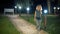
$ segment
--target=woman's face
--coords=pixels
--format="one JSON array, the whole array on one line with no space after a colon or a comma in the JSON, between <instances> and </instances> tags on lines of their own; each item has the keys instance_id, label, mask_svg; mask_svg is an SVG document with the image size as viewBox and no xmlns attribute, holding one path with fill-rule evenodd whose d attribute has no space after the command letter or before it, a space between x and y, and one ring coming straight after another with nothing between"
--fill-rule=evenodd
<instances>
[{"instance_id":1,"label":"woman's face","mask_svg":"<svg viewBox=\"0 0 60 34\"><path fill-rule=\"evenodd\" d=\"M40 11L41 10L41 6L40 5L35 8Z\"/></svg>"}]
</instances>

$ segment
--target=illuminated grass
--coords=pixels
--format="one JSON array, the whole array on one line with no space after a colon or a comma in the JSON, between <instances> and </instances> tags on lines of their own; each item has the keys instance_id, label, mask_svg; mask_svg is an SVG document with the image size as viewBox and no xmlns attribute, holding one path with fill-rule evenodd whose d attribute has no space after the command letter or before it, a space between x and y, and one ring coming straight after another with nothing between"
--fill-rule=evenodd
<instances>
[{"instance_id":1,"label":"illuminated grass","mask_svg":"<svg viewBox=\"0 0 60 34\"><path fill-rule=\"evenodd\" d=\"M0 16L0 34L20 34L20 32L18 32L16 28L15 28L11 22L12 21L9 21L8 17L4 16Z\"/></svg>"}]
</instances>

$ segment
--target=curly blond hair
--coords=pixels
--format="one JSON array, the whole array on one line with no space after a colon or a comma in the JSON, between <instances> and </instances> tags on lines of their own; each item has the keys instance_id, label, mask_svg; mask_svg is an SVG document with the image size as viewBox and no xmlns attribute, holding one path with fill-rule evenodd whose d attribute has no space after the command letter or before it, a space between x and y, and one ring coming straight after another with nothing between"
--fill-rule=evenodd
<instances>
[{"instance_id":1,"label":"curly blond hair","mask_svg":"<svg viewBox=\"0 0 60 34\"><path fill-rule=\"evenodd\" d=\"M41 11L42 10L42 6L41 5L37 5L36 7L36 11L37 10Z\"/></svg>"}]
</instances>

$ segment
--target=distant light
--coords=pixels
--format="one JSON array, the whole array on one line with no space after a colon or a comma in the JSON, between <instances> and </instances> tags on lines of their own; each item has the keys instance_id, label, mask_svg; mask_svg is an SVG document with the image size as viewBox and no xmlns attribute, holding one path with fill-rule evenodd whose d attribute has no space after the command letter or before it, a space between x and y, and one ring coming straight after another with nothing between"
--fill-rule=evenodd
<instances>
[{"instance_id":1,"label":"distant light","mask_svg":"<svg viewBox=\"0 0 60 34\"><path fill-rule=\"evenodd\" d=\"M31 9L28 7L27 10L28 11Z\"/></svg>"},{"instance_id":2,"label":"distant light","mask_svg":"<svg viewBox=\"0 0 60 34\"><path fill-rule=\"evenodd\" d=\"M60 8L58 7L57 9L59 10Z\"/></svg>"},{"instance_id":3,"label":"distant light","mask_svg":"<svg viewBox=\"0 0 60 34\"><path fill-rule=\"evenodd\" d=\"M47 10L44 10L45 15L47 12Z\"/></svg>"},{"instance_id":4,"label":"distant light","mask_svg":"<svg viewBox=\"0 0 60 34\"><path fill-rule=\"evenodd\" d=\"M19 9L21 9L21 6L19 6Z\"/></svg>"},{"instance_id":5,"label":"distant light","mask_svg":"<svg viewBox=\"0 0 60 34\"><path fill-rule=\"evenodd\" d=\"M53 8L56 9L56 7Z\"/></svg>"},{"instance_id":6,"label":"distant light","mask_svg":"<svg viewBox=\"0 0 60 34\"><path fill-rule=\"evenodd\" d=\"M14 7L17 8L17 6Z\"/></svg>"}]
</instances>

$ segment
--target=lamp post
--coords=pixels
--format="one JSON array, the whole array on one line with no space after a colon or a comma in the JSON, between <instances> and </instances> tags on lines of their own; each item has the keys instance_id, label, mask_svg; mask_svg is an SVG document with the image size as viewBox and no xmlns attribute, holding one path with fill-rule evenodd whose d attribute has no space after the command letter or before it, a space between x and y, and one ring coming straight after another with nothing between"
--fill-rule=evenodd
<instances>
[{"instance_id":1,"label":"lamp post","mask_svg":"<svg viewBox=\"0 0 60 34\"><path fill-rule=\"evenodd\" d=\"M30 10L28 6L27 11L28 15L29 14L29 10Z\"/></svg>"},{"instance_id":2,"label":"lamp post","mask_svg":"<svg viewBox=\"0 0 60 34\"><path fill-rule=\"evenodd\" d=\"M28 6L27 8L27 13L29 16L29 12L30 8Z\"/></svg>"},{"instance_id":3,"label":"lamp post","mask_svg":"<svg viewBox=\"0 0 60 34\"><path fill-rule=\"evenodd\" d=\"M60 7L57 7L57 14L59 14Z\"/></svg>"},{"instance_id":4,"label":"lamp post","mask_svg":"<svg viewBox=\"0 0 60 34\"><path fill-rule=\"evenodd\" d=\"M21 17L21 6L17 7L19 8L19 11Z\"/></svg>"},{"instance_id":5,"label":"lamp post","mask_svg":"<svg viewBox=\"0 0 60 34\"><path fill-rule=\"evenodd\" d=\"M56 14L56 7L54 7L54 14Z\"/></svg>"},{"instance_id":6,"label":"lamp post","mask_svg":"<svg viewBox=\"0 0 60 34\"><path fill-rule=\"evenodd\" d=\"M15 6L14 9L15 7L15 13L17 13L17 8L19 7Z\"/></svg>"},{"instance_id":7,"label":"lamp post","mask_svg":"<svg viewBox=\"0 0 60 34\"><path fill-rule=\"evenodd\" d=\"M46 28L47 18L46 13L47 15L47 10L44 10L44 28Z\"/></svg>"}]
</instances>

